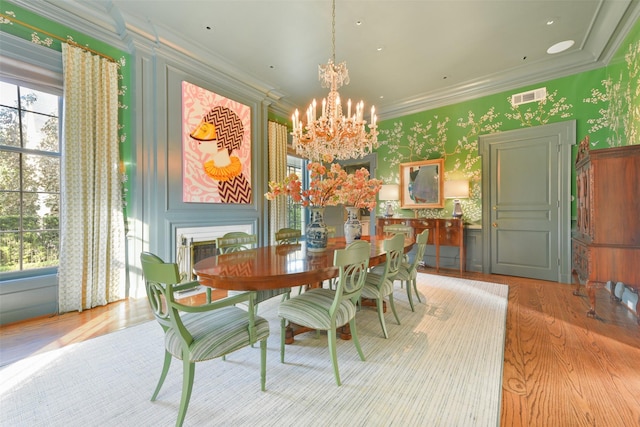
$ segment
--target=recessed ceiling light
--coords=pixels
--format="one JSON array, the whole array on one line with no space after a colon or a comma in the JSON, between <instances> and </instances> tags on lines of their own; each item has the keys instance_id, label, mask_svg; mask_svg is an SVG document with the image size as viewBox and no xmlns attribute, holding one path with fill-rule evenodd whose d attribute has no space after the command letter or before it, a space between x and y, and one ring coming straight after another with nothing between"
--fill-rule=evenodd
<instances>
[{"instance_id":1,"label":"recessed ceiling light","mask_svg":"<svg viewBox=\"0 0 640 427\"><path fill-rule=\"evenodd\" d=\"M550 54L554 54L559 53L565 51L574 45L574 40L566 40L561 42L560 42L553 45L547 49L547 53Z\"/></svg>"},{"instance_id":2,"label":"recessed ceiling light","mask_svg":"<svg viewBox=\"0 0 640 427\"><path fill-rule=\"evenodd\" d=\"M560 22L560 17L556 16L557 17L549 17L546 22L546 25L549 26L557 24Z\"/></svg>"},{"instance_id":3,"label":"recessed ceiling light","mask_svg":"<svg viewBox=\"0 0 640 427\"><path fill-rule=\"evenodd\" d=\"M384 97L384 95L382 95L378 98L383 99Z\"/></svg>"},{"instance_id":4,"label":"recessed ceiling light","mask_svg":"<svg viewBox=\"0 0 640 427\"><path fill-rule=\"evenodd\" d=\"M377 51L382 51L383 49L382 45L381 47L380 45L378 48L377 46Z\"/></svg>"},{"instance_id":5,"label":"recessed ceiling light","mask_svg":"<svg viewBox=\"0 0 640 427\"><path fill-rule=\"evenodd\" d=\"M357 22L356 20L356 25L358 26L362 25L362 21L358 20Z\"/></svg>"},{"instance_id":6,"label":"recessed ceiling light","mask_svg":"<svg viewBox=\"0 0 640 427\"><path fill-rule=\"evenodd\" d=\"M207 26L205 27L207 30L211 30L213 28L211 26Z\"/></svg>"}]
</instances>

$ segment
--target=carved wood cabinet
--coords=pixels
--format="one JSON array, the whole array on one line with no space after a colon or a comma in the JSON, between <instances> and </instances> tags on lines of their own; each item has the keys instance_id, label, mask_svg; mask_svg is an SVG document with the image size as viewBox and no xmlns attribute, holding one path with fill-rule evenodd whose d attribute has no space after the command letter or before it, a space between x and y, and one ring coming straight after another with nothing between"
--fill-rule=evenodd
<instances>
[{"instance_id":1,"label":"carved wood cabinet","mask_svg":"<svg viewBox=\"0 0 640 427\"><path fill-rule=\"evenodd\" d=\"M465 271L465 263L464 224L462 219L446 219L440 218L436 219L430 218L378 218L377 223L377 234L383 234L384 226L394 224L402 224L411 227L414 231L414 236L429 228L428 245L435 245L436 253L436 261L435 263L436 271L439 271L440 265L440 246L456 246L459 250L459 268L461 273Z\"/></svg>"},{"instance_id":2,"label":"carved wood cabinet","mask_svg":"<svg viewBox=\"0 0 640 427\"><path fill-rule=\"evenodd\" d=\"M624 283L635 294L640 286L640 145L635 145L590 151L588 136L580 143L576 166L577 224L572 240L572 265L574 273L578 276L577 285L574 294L578 296L581 282L585 282L585 287L591 304L587 316L595 317L596 313L595 291L608 281ZM617 298L612 289L612 298Z\"/></svg>"}]
</instances>

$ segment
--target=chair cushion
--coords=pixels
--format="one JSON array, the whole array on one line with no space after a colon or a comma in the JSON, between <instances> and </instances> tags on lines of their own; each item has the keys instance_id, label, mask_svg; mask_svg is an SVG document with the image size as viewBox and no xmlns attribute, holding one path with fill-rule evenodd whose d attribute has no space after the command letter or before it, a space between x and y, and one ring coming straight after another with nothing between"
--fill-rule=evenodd
<instances>
[{"instance_id":1,"label":"chair cushion","mask_svg":"<svg viewBox=\"0 0 640 427\"><path fill-rule=\"evenodd\" d=\"M391 280L385 279L383 283L380 285L382 275L369 272L362 291L361 296L364 298L377 299L388 295L392 293L394 289L393 287L393 283Z\"/></svg>"},{"instance_id":2,"label":"chair cushion","mask_svg":"<svg viewBox=\"0 0 640 427\"><path fill-rule=\"evenodd\" d=\"M396 276L395 275L395 280L407 281L408 280L415 279L417 276L417 270L408 268L401 266Z\"/></svg>"},{"instance_id":3,"label":"chair cushion","mask_svg":"<svg viewBox=\"0 0 640 427\"><path fill-rule=\"evenodd\" d=\"M248 327L249 321L247 311L237 307L226 307L212 311L199 313L186 313L181 316L183 323L193 338L190 348L191 352L190 360L196 362L216 358L252 344L250 340ZM182 338L172 328L165 333L165 346L168 352L178 359L182 359ZM262 340L269 336L269 326L268 321L261 317L255 315L256 340Z\"/></svg>"},{"instance_id":4,"label":"chair cushion","mask_svg":"<svg viewBox=\"0 0 640 427\"><path fill-rule=\"evenodd\" d=\"M329 330L331 327L330 323L329 310L335 298L335 291L323 288L314 288L300 295L280 303L278 310L278 315L298 325L320 330ZM336 328L346 324L355 316L356 308L354 304L349 300L343 300L338 307L336 315Z\"/></svg>"}]
</instances>

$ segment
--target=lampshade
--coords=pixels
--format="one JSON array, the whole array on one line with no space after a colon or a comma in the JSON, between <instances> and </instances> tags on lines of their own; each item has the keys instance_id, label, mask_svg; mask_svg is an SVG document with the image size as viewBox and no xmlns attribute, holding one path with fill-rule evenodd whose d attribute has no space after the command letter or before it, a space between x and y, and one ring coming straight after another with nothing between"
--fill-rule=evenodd
<instances>
[{"instance_id":1,"label":"lampshade","mask_svg":"<svg viewBox=\"0 0 640 427\"><path fill-rule=\"evenodd\" d=\"M383 184L378 194L379 200L384 201L392 201L399 200L399 185L395 184Z\"/></svg>"},{"instance_id":2,"label":"lampshade","mask_svg":"<svg viewBox=\"0 0 640 427\"><path fill-rule=\"evenodd\" d=\"M444 182L444 197L447 198L457 199L469 197L469 180L450 180Z\"/></svg>"}]
</instances>

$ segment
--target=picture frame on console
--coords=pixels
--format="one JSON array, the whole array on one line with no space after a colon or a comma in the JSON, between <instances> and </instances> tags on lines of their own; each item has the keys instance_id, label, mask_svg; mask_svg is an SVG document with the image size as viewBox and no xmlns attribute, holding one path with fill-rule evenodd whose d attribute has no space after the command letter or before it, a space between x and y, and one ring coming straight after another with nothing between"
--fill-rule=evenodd
<instances>
[{"instance_id":1,"label":"picture frame on console","mask_svg":"<svg viewBox=\"0 0 640 427\"><path fill-rule=\"evenodd\" d=\"M444 159L425 160L400 164L400 200L402 209L444 208Z\"/></svg>"}]
</instances>

